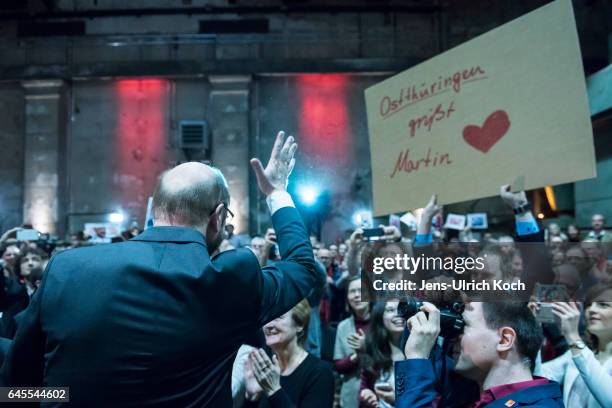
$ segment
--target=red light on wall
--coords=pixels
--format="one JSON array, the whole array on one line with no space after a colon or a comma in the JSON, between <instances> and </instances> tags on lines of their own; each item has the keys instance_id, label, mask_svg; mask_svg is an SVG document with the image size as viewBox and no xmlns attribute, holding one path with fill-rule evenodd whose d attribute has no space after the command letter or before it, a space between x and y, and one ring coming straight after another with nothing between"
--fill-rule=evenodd
<instances>
[{"instance_id":1,"label":"red light on wall","mask_svg":"<svg viewBox=\"0 0 612 408\"><path fill-rule=\"evenodd\" d=\"M341 74L305 74L297 76L297 91L299 99L299 141L302 152L316 163L328 166L340 166L346 162L351 136L351 130L347 104L347 91L349 83L349 75Z\"/></svg>"},{"instance_id":2,"label":"red light on wall","mask_svg":"<svg viewBox=\"0 0 612 408\"><path fill-rule=\"evenodd\" d=\"M127 79L116 81L117 103L117 131L115 143L115 171L114 184L124 208L136 208L140 212L142 207L146 205L146 199L153 192L160 169L164 168L166 162L167 116L169 81L161 79Z\"/></svg>"}]
</instances>

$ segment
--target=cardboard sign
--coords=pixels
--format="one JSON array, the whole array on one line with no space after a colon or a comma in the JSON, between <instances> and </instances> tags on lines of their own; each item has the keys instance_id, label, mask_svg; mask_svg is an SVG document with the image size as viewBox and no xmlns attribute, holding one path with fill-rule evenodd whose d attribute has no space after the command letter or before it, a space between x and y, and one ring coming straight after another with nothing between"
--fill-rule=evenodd
<instances>
[{"instance_id":1,"label":"cardboard sign","mask_svg":"<svg viewBox=\"0 0 612 408\"><path fill-rule=\"evenodd\" d=\"M400 216L399 216L395 214L390 214L389 217L389 226L394 226L399 229L401 228L400 226L401 220Z\"/></svg>"},{"instance_id":2,"label":"cardboard sign","mask_svg":"<svg viewBox=\"0 0 612 408\"><path fill-rule=\"evenodd\" d=\"M422 207L433 193L438 194L438 202L444 204L497 195L502 184L512 184L514 190L531 189L594 177L596 173L592 131L580 51L571 2L567 0L558 0L365 90L372 164L374 212L376 216Z\"/></svg>"},{"instance_id":3,"label":"cardboard sign","mask_svg":"<svg viewBox=\"0 0 612 408\"><path fill-rule=\"evenodd\" d=\"M417 228L417 220L414 214L410 213L412 212L408 212L406 213L400 217L400 221L410 228L412 230L416 230Z\"/></svg>"},{"instance_id":4,"label":"cardboard sign","mask_svg":"<svg viewBox=\"0 0 612 408\"><path fill-rule=\"evenodd\" d=\"M488 221L486 213L471 213L467 215L467 226L473 229L488 229Z\"/></svg>"},{"instance_id":5,"label":"cardboard sign","mask_svg":"<svg viewBox=\"0 0 612 408\"><path fill-rule=\"evenodd\" d=\"M465 227L466 223L466 216L464 215L449 213L447 217L446 222L444 226L444 228L449 229L453 229L462 231Z\"/></svg>"},{"instance_id":6,"label":"cardboard sign","mask_svg":"<svg viewBox=\"0 0 612 408\"><path fill-rule=\"evenodd\" d=\"M111 243L112 238L120 235L119 226L113 223L84 223L84 229L85 233L90 236L89 242L96 243Z\"/></svg>"}]
</instances>

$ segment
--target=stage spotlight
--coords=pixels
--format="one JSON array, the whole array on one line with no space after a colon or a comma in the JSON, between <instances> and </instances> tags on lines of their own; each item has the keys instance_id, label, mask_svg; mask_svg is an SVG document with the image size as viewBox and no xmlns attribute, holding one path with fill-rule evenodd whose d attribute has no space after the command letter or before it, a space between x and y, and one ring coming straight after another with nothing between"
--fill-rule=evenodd
<instances>
[{"instance_id":1,"label":"stage spotlight","mask_svg":"<svg viewBox=\"0 0 612 408\"><path fill-rule=\"evenodd\" d=\"M120 212L114 212L109 214L108 218L111 223L122 223L124 220L124 214Z\"/></svg>"},{"instance_id":2,"label":"stage spotlight","mask_svg":"<svg viewBox=\"0 0 612 408\"><path fill-rule=\"evenodd\" d=\"M316 203L319 196L320 192L317 188L311 185L303 185L298 188L298 195L301 202L305 205L310 206Z\"/></svg>"}]
</instances>

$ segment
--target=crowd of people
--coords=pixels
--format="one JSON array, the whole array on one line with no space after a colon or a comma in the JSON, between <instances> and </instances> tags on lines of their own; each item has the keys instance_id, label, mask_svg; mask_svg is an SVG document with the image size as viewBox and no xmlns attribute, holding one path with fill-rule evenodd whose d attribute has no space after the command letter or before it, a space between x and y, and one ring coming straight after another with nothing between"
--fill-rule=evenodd
<instances>
[{"instance_id":1,"label":"crowd of people","mask_svg":"<svg viewBox=\"0 0 612 408\"><path fill-rule=\"evenodd\" d=\"M553 222L543 231L529 211L517 215L517 236L484 234L482 240L476 240L468 229L462 234L467 244L462 245L458 237L444 237L444 231L433 231L432 220L439 209L433 200L425 209L415 237L402 237L398 228L385 226L385 239L373 245L363 238L363 229L357 228L347 240L325 245L311 237L315 259L326 281L322 299L311 306L319 314L314 321L324 329L314 330L307 345L310 354L332 362L336 377L334 405L344 407L482 406L523 389L521 397L531 400L537 395L542 406L603 407L612 404L612 358L612 254L603 216L595 213L592 218L592 230L581 234L575 225L569 225L566 234ZM397 254L414 253L415 248L442 243L437 249L446 255L487 254L487 268L474 277L493 278L486 273L511 281L522 279L562 286L568 298L538 299L532 284L534 297L531 303L472 303L464 313L465 317L472 315L479 325L478 330L465 328L460 344L482 342L480 335L508 325L516 338L514 362L507 361L507 357L489 356L485 364L500 365L490 372L469 373L483 369L472 361L469 352L463 359L465 368L455 366L454 372L464 375L449 377L447 399L440 406L440 395L436 395L436 377L429 371L432 365L422 366L424 360L429 360L439 330L430 329L431 348L420 354L412 352L410 341L401 347L407 321L397 313L399 299L375 302L362 302L362 278L369 272L362 269L372 256L393 257ZM252 239L252 248L262 263L273 262L275 256L273 232L269 230L264 237ZM525 194L516 196L502 189L502 198L512 207L520 206ZM534 373L563 385L562 394L550 386L550 381L534 378ZM319 404L328 404L321 389L313 389ZM582 337L602 340L579 348ZM539 310L547 307L552 311L553 321ZM506 383L525 383L518 387L502 388ZM334 342L333 357L329 354L331 338ZM497 391L479 396L482 389ZM390 274L386 280L401 279ZM408 378L417 379L410 387ZM402 374L401 381L395 376L398 371ZM510 374L517 370L515 382ZM456 361L450 361L447 367L453 367ZM521 242L534 245L521 247ZM411 330L417 323L407 324ZM453 356L462 356L460 349ZM582 306L575 300L583 300Z\"/></svg>"},{"instance_id":2,"label":"crowd of people","mask_svg":"<svg viewBox=\"0 0 612 408\"><path fill-rule=\"evenodd\" d=\"M246 345L240 349L234 363L232 382L234 406L285 407L289 406L392 407L430 406L441 399L435 390L436 377L422 379L431 373L420 365L431 357L438 331L431 329L424 337L429 337L430 349L422 352L410 350L415 359L409 359L410 339L402 348L402 339L407 321L397 313L399 299L369 303L362 301L362 258L368 243L359 227L345 240L326 245L311 236L311 243L323 289L301 302L290 311L263 326L264 343L270 351ZM527 379L533 372L562 385L562 398L550 397L564 402L567 407L612 407L612 257L605 243L612 241L612 234L606 230L604 217L596 213L592 218L592 230L581 234L575 225L569 225L564 233L554 222L541 232L554 275L554 282L565 286L572 302L555 302L548 305L535 301L530 305L534 312L549 305L558 323L533 321L519 306L472 306L464 314L478 314L482 331L505 325L515 329L515 336L527 338L517 340L515 363L526 358L529 362L528 369L516 379ZM16 241L17 227L1 236L2 264L0 302L2 312L1 337L9 339L14 336L19 316L41 283L46 264L54 253L76 247L92 245L83 234L73 237L69 245L51 246L42 241ZM396 227L384 226L386 245L379 245L377 255L388 256L409 251L420 241L434 245L445 240L443 234L432 234L431 220L439 208L431 202L426 208L416 236L404 239ZM281 260L274 228L268 228L262 236L248 237L233 234L233 226L226 225L226 238L219 247L219 253L246 246L254 253L262 267ZM503 250L488 252L488 262L498 263L504 277L519 278L523 268L523 257L508 234L494 239L490 234L480 241L469 238L469 251L486 251L487 244L496 243ZM457 390L449 389L446 404L468 404L480 388L468 384ZM455 372L468 371L464 377L479 382L482 390L492 373L471 373L455 360ZM425 330L415 325L428 325L427 318L416 321L414 316L408 325L415 336ZM121 241L136 236L141 232L132 228L122 234ZM508 373L514 368L488 361L488 365ZM461 345L468 342L471 329L467 324ZM407 384L417 373L422 374L412 389ZM458 238L449 238L444 249L452 248ZM436 306L424 306L431 320ZM473 343L481 342L487 337L474 337ZM483 370L474 359L469 364ZM507 382L507 374L496 374ZM427 395L432 400L423 402Z\"/></svg>"},{"instance_id":3,"label":"crowd of people","mask_svg":"<svg viewBox=\"0 0 612 408\"><path fill-rule=\"evenodd\" d=\"M434 196L424 208L415 233L404 234L395 226L382 226L375 243L358 227L343 239L324 244L312 235L310 241L317 281L309 295L285 313L260 311L260 316L275 317L262 323L258 337L242 345L234 357L230 376L233 407L366 407L370 408L457 407L612 407L612 253L609 246L612 238L600 213L592 216L592 230L582 233L572 224L564 231L552 222L545 231L531 212L524 193L513 193L504 185L499 194L516 216L516 230L512 235L484 234L478 240L468 231L458 238L433 227L433 220L441 210ZM387 298L368 302L364 300L373 255L386 258L432 250L451 257L464 254L487 255L485 271L467 271L472 278L489 279L494 276L509 280L524 280L533 294L530 302L518 302L511 299L495 302L465 301L453 321L461 323L453 335L442 322L449 315L444 303L426 297L410 316L399 310L404 299L396 292ZM47 240L17 240L19 230L32 228L26 225L5 232L0 239L2 258L0 277L0 358L4 361L8 343L15 337L29 303L34 304L50 258L72 248L96 245L83 234L74 235L66 244L52 244ZM214 249L213 262L237 251L249 251L261 268L277 268L276 280L287 262L288 250L280 236L286 237L291 228L284 224L282 232L270 227L260 236L250 237L234 234L233 226L226 224L217 244L206 244ZM563 289L565 299L546 299L536 288L540 283ZM146 240L133 225L115 241ZM214 210L221 215L227 206L223 198ZM270 293L270 309L283 294ZM402 279L391 270L384 278L389 281ZM518 245L523 242L534 244L527 249ZM296 280L285 285L304 285ZM285 219L294 216L285 211ZM247 313L238 309L231 313Z\"/></svg>"}]
</instances>

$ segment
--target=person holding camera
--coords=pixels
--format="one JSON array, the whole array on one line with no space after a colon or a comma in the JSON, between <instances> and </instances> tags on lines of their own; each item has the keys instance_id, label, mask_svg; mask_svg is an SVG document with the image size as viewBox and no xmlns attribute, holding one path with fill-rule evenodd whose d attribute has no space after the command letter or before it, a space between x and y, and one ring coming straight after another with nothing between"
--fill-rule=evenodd
<instances>
[{"instance_id":1,"label":"person holding camera","mask_svg":"<svg viewBox=\"0 0 612 408\"><path fill-rule=\"evenodd\" d=\"M17 245L9 245L3 250L0 262L0 312L13 316L26 309L29 303L29 298L26 287L20 282L19 267L21 255L21 251Z\"/></svg>"},{"instance_id":2,"label":"person holding camera","mask_svg":"<svg viewBox=\"0 0 612 408\"><path fill-rule=\"evenodd\" d=\"M407 327L410 332L404 348L406 360L396 363L396 406L400 408L433 406L456 407L468 406L473 407L518 407L530 404L540 407L563 407L559 386L544 379L534 379L532 373L543 336L539 325L526 303L500 299L497 303L470 302L466 305L461 317L464 322L463 332L453 343L453 358L445 356L437 346L440 329L440 311L433 304L425 302L420 311L408 319ZM516 241L540 243L524 247L521 253L524 266L522 278L528 288L526 292L531 294L536 282L547 283L555 280L546 251L543 234L532 212L524 192L512 193L508 184L500 187L500 197L514 211L516 224ZM427 252L432 241L431 222L440 209L434 195L424 209L415 240L415 247ZM470 392L473 382L478 384L481 395ZM441 373L441 366L448 371ZM453 336L443 333L447 339Z\"/></svg>"},{"instance_id":3,"label":"person holding camera","mask_svg":"<svg viewBox=\"0 0 612 408\"><path fill-rule=\"evenodd\" d=\"M366 250L369 242L375 243L376 242L381 245L377 246L381 249L385 247L384 243L399 243L401 240L401 232L396 226L389 226L379 225L379 228L358 228L354 230L348 240L347 251L345 258L347 270L350 276L360 275L363 273L361 264L364 250Z\"/></svg>"},{"instance_id":4,"label":"person holding camera","mask_svg":"<svg viewBox=\"0 0 612 408\"><path fill-rule=\"evenodd\" d=\"M462 317L465 324L463 332L456 341L453 348L453 357L447 365L454 373L476 382L480 389L480 396L471 401L460 401L447 395L462 395L451 375L442 393L446 400L442 401L437 390L440 386L436 377L434 365L429 358L440 333L440 311L433 304L425 302L420 311L407 320L407 326L410 332L404 348L406 360L395 363L396 395L396 408L441 407L466 407L474 408L521 407L556 408L563 407L561 390L558 384L543 378L535 378L532 373L543 335L535 317L524 302L501 301L496 303L471 302L466 304Z\"/></svg>"},{"instance_id":5,"label":"person holding camera","mask_svg":"<svg viewBox=\"0 0 612 408\"><path fill-rule=\"evenodd\" d=\"M612 301L612 284L596 284L587 293L585 303L584 316L586 323L586 332L583 340L579 333L579 324L581 316L579 305L574 302L556 302L552 304L552 311L559 319L561 331L569 346L569 350L562 355L550 361L543 363L538 371L545 377L563 384L563 399L567 408L599 408L612 406Z\"/></svg>"}]
</instances>

